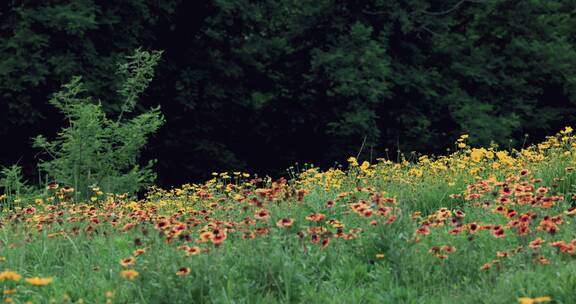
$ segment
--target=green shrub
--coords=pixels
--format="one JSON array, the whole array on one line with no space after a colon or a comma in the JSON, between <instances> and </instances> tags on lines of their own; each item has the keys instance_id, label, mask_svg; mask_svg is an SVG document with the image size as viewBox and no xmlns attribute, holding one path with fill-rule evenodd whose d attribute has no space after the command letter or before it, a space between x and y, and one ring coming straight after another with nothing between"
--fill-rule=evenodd
<instances>
[{"instance_id":1,"label":"green shrub","mask_svg":"<svg viewBox=\"0 0 576 304\"><path fill-rule=\"evenodd\" d=\"M23 178L22 172L22 168L17 165L12 165L12 166L3 168L0 172L0 188L2 191L0 197L0 208L8 207L12 208L14 205L23 194L30 192L30 188L25 182Z\"/></svg>"},{"instance_id":2,"label":"green shrub","mask_svg":"<svg viewBox=\"0 0 576 304\"><path fill-rule=\"evenodd\" d=\"M100 102L96 102L87 94L81 77L76 76L48 101L63 113L68 122L68 126L63 128L52 142L40 135L34 139L34 146L42 149L47 159L40 160L39 167L52 181L75 187L75 199L86 198L90 193L90 187L97 186L106 192L127 192L132 193L153 182L156 176L152 169L154 161L149 161L144 167L140 167L138 160L141 151L146 144L149 136L155 133L164 123L164 118L158 107L138 115L127 117L135 108L138 98L148 86L154 74L154 68L161 56L159 51L148 52L137 49L133 55L127 57L127 62L119 65L119 73L125 80L117 92L125 99L120 113L114 120L105 113Z\"/></svg>"}]
</instances>

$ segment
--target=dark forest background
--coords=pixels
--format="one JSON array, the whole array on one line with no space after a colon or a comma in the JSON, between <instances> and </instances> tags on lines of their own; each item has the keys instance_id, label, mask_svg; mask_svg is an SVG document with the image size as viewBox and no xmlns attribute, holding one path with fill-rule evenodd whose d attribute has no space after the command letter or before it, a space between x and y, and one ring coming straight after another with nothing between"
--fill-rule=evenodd
<instances>
[{"instance_id":1,"label":"dark forest background","mask_svg":"<svg viewBox=\"0 0 576 304\"><path fill-rule=\"evenodd\" d=\"M21 164L33 177L38 150L31 148L31 138L41 133L53 137L64 124L64 117L47 102L50 96L75 75L83 75L92 94L98 97L109 114L120 111L116 69L118 61L137 48L164 51L154 79L139 105L142 109L160 105L167 122L151 140L143 156L158 159L156 167L161 186L205 179L212 171L239 170L277 175L296 162L328 166L357 154L364 140L361 159L375 158L396 150L442 153L460 133L471 133L471 144L523 145L526 133L533 142L576 121L576 1L566 0L374 0L370 1L302 0L223 0L201 1L174 0L62 1L3 0L0 4L0 165Z\"/></svg>"}]
</instances>

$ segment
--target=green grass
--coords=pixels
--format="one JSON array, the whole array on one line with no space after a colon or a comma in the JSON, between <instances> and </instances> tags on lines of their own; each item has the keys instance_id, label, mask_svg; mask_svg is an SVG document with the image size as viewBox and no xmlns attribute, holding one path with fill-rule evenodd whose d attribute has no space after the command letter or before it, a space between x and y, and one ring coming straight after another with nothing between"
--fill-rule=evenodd
<instances>
[{"instance_id":1,"label":"green grass","mask_svg":"<svg viewBox=\"0 0 576 304\"><path fill-rule=\"evenodd\" d=\"M573 254L561 252L549 244L563 239L568 244L576 235L575 220L564 213L572 206L573 173L564 169L573 165L572 138L562 141L559 136L550 141L561 144L538 152L547 158L536 161L514 154L513 163L496 168L493 164L506 161L501 159L470 160L470 148L463 149L441 162L450 164L450 169L434 171L436 164L406 163L399 167L383 163L368 167L354 165L346 172L304 172L287 183L256 182L238 178L230 187L230 179L218 177L202 185L185 185L178 189L166 190L152 189L147 199L139 201L119 200L112 195L103 195L88 203L73 203L58 191L46 193L42 203L33 203L33 198L21 198L21 207L12 210L5 208L1 219L0 242L1 270L13 270L23 276L21 280L0 282L8 292L3 297L17 303L195 303L517 303L519 298L549 296L554 303L573 303L576 283L576 261ZM492 183L492 190L473 200L466 199L466 187L476 181L485 181L492 177L500 182L514 176L520 179L509 183L512 189L523 181L534 186L533 193L541 186L549 188L548 197L565 196L547 208L541 205L521 205L514 197L504 206L521 213L532 212L536 215L526 235L520 235L512 228L505 228L505 238L496 238L488 231L449 233L455 208L465 213L465 217L455 221L463 224L476 223L506 226L511 219L491 211L498 205L500 186ZM440 226L429 225L430 235L416 235L417 229L427 225L423 220L437 213L443 207L453 212ZM563 221L555 233L537 230L541 220L548 216L560 216ZM228 236L219 246L210 241L198 243L202 231L214 236L216 227ZM442 259L430 253L433 246L453 246L456 250ZM53 277L53 282L46 286L31 286L24 278L35 277ZM136 257L134 265L122 266L119 261L132 256L137 248L145 248L146 252ZM368 218L353 212L351 205L359 203L373 212ZM206 252L186 257L182 246L197 246ZM122 277L120 271L133 268L139 275L133 280ZM277 227L276 222L282 218L294 219L294 225L286 228ZM306 219L312 213L322 213L326 217L318 223ZM530 248L529 243L538 237L546 240L541 248ZM270 219L254 219L260 209L267 209ZM187 276L176 276L182 266L192 269ZM185 229L174 236L167 232L182 224ZM511 257L496 258L497 251L508 251ZM500 261L484 271L479 268L495 260ZM379 208L389 208L390 213L378 215ZM135 224L133 228L125 232L122 228L128 223ZM531 172L526 176L519 175L521 168ZM522 252L511 254L518 246L523 246ZM412 218L416 211L421 212L421 219ZM161 222L167 222L165 230L156 225ZM546 258L547 264L538 263L541 256ZM413 168L422 168L422 174L414 173ZM349 239L339 237L350 233L354 236ZM329 200L336 201L333 207L326 205ZM26 210L26 206L34 206L36 211ZM490 203L489 209L477 204ZM244 223L247 216L255 223ZM344 226L339 228L332 219ZM314 243L313 234L320 239Z\"/></svg>"}]
</instances>

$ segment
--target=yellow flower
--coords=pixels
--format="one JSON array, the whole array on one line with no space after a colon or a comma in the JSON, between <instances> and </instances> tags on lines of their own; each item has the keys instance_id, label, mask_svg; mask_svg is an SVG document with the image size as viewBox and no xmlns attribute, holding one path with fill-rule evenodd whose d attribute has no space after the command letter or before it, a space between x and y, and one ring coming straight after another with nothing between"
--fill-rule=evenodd
<instances>
[{"instance_id":1,"label":"yellow flower","mask_svg":"<svg viewBox=\"0 0 576 304\"><path fill-rule=\"evenodd\" d=\"M485 150L483 149L472 149L471 154L470 152L470 156L472 160L472 161L476 162L480 162L481 161L483 156L484 156Z\"/></svg>"},{"instance_id":2,"label":"yellow flower","mask_svg":"<svg viewBox=\"0 0 576 304\"><path fill-rule=\"evenodd\" d=\"M9 280L17 281L21 279L21 275L13 271L5 270L7 271L0 272L0 281Z\"/></svg>"},{"instance_id":3,"label":"yellow flower","mask_svg":"<svg viewBox=\"0 0 576 304\"><path fill-rule=\"evenodd\" d=\"M494 152L491 151L487 151L485 155L486 155L487 158L492 159L494 158Z\"/></svg>"},{"instance_id":4,"label":"yellow flower","mask_svg":"<svg viewBox=\"0 0 576 304\"><path fill-rule=\"evenodd\" d=\"M423 173L423 171L419 169L415 168L413 168L408 171L409 176L410 175L412 175L418 177L422 177Z\"/></svg>"},{"instance_id":5,"label":"yellow flower","mask_svg":"<svg viewBox=\"0 0 576 304\"><path fill-rule=\"evenodd\" d=\"M120 275L124 278L131 280L135 279L139 274L136 270L130 269L126 270L124 270L120 272Z\"/></svg>"},{"instance_id":6,"label":"yellow flower","mask_svg":"<svg viewBox=\"0 0 576 304\"><path fill-rule=\"evenodd\" d=\"M474 175L478 173L481 169L477 167L473 168L468 171L471 175Z\"/></svg>"},{"instance_id":7,"label":"yellow flower","mask_svg":"<svg viewBox=\"0 0 576 304\"><path fill-rule=\"evenodd\" d=\"M529 304L538 303L547 302L551 301L551 298L547 296L543 297L539 297L535 298L524 297L518 298L519 303L522 304Z\"/></svg>"},{"instance_id":8,"label":"yellow flower","mask_svg":"<svg viewBox=\"0 0 576 304\"><path fill-rule=\"evenodd\" d=\"M370 165L368 161L364 161L360 167L360 168L362 171L366 171L369 167Z\"/></svg>"},{"instance_id":9,"label":"yellow flower","mask_svg":"<svg viewBox=\"0 0 576 304\"><path fill-rule=\"evenodd\" d=\"M350 163L350 166L358 166L358 163L356 158L354 157L350 157L346 160Z\"/></svg>"},{"instance_id":10,"label":"yellow flower","mask_svg":"<svg viewBox=\"0 0 576 304\"><path fill-rule=\"evenodd\" d=\"M28 278L24 280L29 284L36 286L45 286L50 284L51 282L52 284L53 278L51 277L45 278L35 277L31 277L33 278Z\"/></svg>"},{"instance_id":11,"label":"yellow flower","mask_svg":"<svg viewBox=\"0 0 576 304\"><path fill-rule=\"evenodd\" d=\"M14 288L15 289L7 289L3 291L4 295L9 295L13 294L18 290Z\"/></svg>"},{"instance_id":12,"label":"yellow flower","mask_svg":"<svg viewBox=\"0 0 576 304\"><path fill-rule=\"evenodd\" d=\"M462 143L458 143L458 148L462 148L460 149L466 148L466 144L461 142Z\"/></svg>"},{"instance_id":13,"label":"yellow flower","mask_svg":"<svg viewBox=\"0 0 576 304\"><path fill-rule=\"evenodd\" d=\"M500 151L496 152L496 157L497 155L498 159L502 160L506 160L508 157L508 153L505 151Z\"/></svg>"},{"instance_id":14,"label":"yellow flower","mask_svg":"<svg viewBox=\"0 0 576 304\"><path fill-rule=\"evenodd\" d=\"M386 256L385 255L384 253L378 253L377 255L376 253L376 258L381 259L382 259Z\"/></svg>"}]
</instances>

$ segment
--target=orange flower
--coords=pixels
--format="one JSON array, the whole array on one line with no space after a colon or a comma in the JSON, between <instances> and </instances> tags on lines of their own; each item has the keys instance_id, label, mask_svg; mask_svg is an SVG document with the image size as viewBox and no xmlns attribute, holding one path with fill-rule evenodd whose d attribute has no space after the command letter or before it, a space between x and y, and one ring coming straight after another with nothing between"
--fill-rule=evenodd
<instances>
[{"instance_id":1,"label":"orange flower","mask_svg":"<svg viewBox=\"0 0 576 304\"><path fill-rule=\"evenodd\" d=\"M528 233L530 230L529 226L527 225L521 225L518 229L518 235L522 236L528 234Z\"/></svg>"},{"instance_id":2,"label":"orange flower","mask_svg":"<svg viewBox=\"0 0 576 304\"><path fill-rule=\"evenodd\" d=\"M421 211L415 211L417 212L413 212L411 215L411 219L413 220L416 220L421 218Z\"/></svg>"},{"instance_id":3,"label":"orange flower","mask_svg":"<svg viewBox=\"0 0 576 304\"><path fill-rule=\"evenodd\" d=\"M529 243L529 247L534 249L539 248L540 248L545 241L541 238L537 238Z\"/></svg>"},{"instance_id":4,"label":"orange flower","mask_svg":"<svg viewBox=\"0 0 576 304\"><path fill-rule=\"evenodd\" d=\"M17 281L21 279L21 275L13 271L5 270L7 271L4 271L0 272L0 281L8 280Z\"/></svg>"},{"instance_id":5,"label":"orange flower","mask_svg":"<svg viewBox=\"0 0 576 304\"><path fill-rule=\"evenodd\" d=\"M439 249L448 253L452 253L456 251L456 248L453 246L447 245L445 245L443 246Z\"/></svg>"},{"instance_id":6,"label":"orange flower","mask_svg":"<svg viewBox=\"0 0 576 304\"><path fill-rule=\"evenodd\" d=\"M126 270L124 270L120 272L120 275L124 278L131 280L135 279L139 274L136 270L130 269Z\"/></svg>"},{"instance_id":7,"label":"orange flower","mask_svg":"<svg viewBox=\"0 0 576 304\"><path fill-rule=\"evenodd\" d=\"M211 239L211 242L215 245L219 245L227 238L227 234L224 231L216 229L212 232L213 235Z\"/></svg>"},{"instance_id":8,"label":"orange flower","mask_svg":"<svg viewBox=\"0 0 576 304\"><path fill-rule=\"evenodd\" d=\"M429 235L430 231L430 229L426 226L422 226L424 227L419 228L416 230L416 234L427 235Z\"/></svg>"},{"instance_id":9,"label":"orange flower","mask_svg":"<svg viewBox=\"0 0 576 304\"><path fill-rule=\"evenodd\" d=\"M576 207L572 207L572 208L567 209L569 210L564 211L565 214L571 216L576 215Z\"/></svg>"},{"instance_id":10,"label":"orange flower","mask_svg":"<svg viewBox=\"0 0 576 304\"><path fill-rule=\"evenodd\" d=\"M544 194L548 192L548 188L546 187L539 187L536 191L541 194Z\"/></svg>"},{"instance_id":11,"label":"orange flower","mask_svg":"<svg viewBox=\"0 0 576 304\"><path fill-rule=\"evenodd\" d=\"M474 233L474 232L478 231L479 227L480 226L476 223L475 222L468 224L468 230L470 233Z\"/></svg>"},{"instance_id":12,"label":"orange flower","mask_svg":"<svg viewBox=\"0 0 576 304\"><path fill-rule=\"evenodd\" d=\"M453 213L456 218L461 218L465 217L465 213L463 211L459 210L453 210Z\"/></svg>"},{"instance_id":13,"label":"orange flower","mask_svg":"<svg viewBox=\"0 0 576 304\"><path fill-rule=\"evenodd\" d=\"M257 229L256 227L255 233L258 235L263 236L268 234L269 232L269 230L265 227L258 227Z\"/></svg>"},{"instance_id":14,"label":"orange flower","mask_svg":"<svg viewBox=\"0 0 576 304\"><path fill-rule=\"evenodd\" d=\"M213 236L212 232L208 231L203 231L205 232L200 233L199 238L199 240L201 243L206 242L212 239L213 237Z\"/></svg>"},{"instance_id":15,"label":"orange flower","mask_svg":"<svg viewBox=\"0 0 576 304\"><path fill-rule=\"evenodd\" d=\"M558 247L561 252L566 253L574 254L575 252L575 246L573 243L569 243L567 244L563 241L557 241L549 244L553 247Z\"/></svg>"},{"instance_id":16,"label":"orange flower","mask_svg":"<svg viewBox=\"0 0 576 304\"><path fill-rule=\"evenodd\" d=\"M330 239L326 238L328 239L323 239L322 242L322 246L321 244L322 249L326 249L329 245L330 243Z\"/></svg>"},{"instance_id":17,"label":"orange flower","mask_svg":"<svg viewBox=\"0 0 576 304\"><path fill-rule=\"evenodd\" d=\"M327 229L326 228L317 226L318 227L312 227L308 228L307 232L308 231L310 233L316 233L321 234L327 231Z\"/></svg>"},{"instance_id":18,"label":"orange flower","mask_svg":"<svg viewBox=\"0 0 576 304\"><path fill-rule=\"evenodd\" d=\"M550 264L549 258L548 260L547 258L543 256L539 256L536 261L541 264L546 265Z\"/></svg>"},{"instance_id":19,"label":"orange flower","mask_svg":"<svg viewBox=\"0 0 576 304\"><path fill-rule=\"evenodd\" d=\"M124 225L122 229L125 232L129 231L131 229L135 226L133 223L128 223Z\"/></svg>"},{"instance_id":20,"label":"orange flower","mask_svg":"<svg viewBox=\"0 0 576 304\"><path fill-rule=\"evenodd\" d=\"M505 233L503 228L499 226L497 226L493 228L492 235L496 238L501 238L505 236Z\"/></svg>"},{"instance_id":21,"label":"orange flower","mask_svg":"<svg viewBox=\"0 0 576 304\"><path fill-rule=\"evenodd\" d=\"M312 234L311 237L311 239L312 243L316 243L320 241L320 237L316 234Z\"/></svg>"},{"instance_id":22,"label":"orange flower","mask_svg":"<svg viewBox=\"0 0 576 304\"><path fill-rule=\"evenodd\" d=\"M24 209L23 212L30 215L34 214L36 212L36 208L32 207L28 207Z\"/></svg>"},{"instance_id":23,"label":"orange flower","mask_svg":"<svg viewBox=\"0 0 576 304\"><path fill-rule=\"evenodd\" d=\"M364 217L371 217L373 213L373 210L371 209L367 209L363 211L361 215Z\"/></svg>"},{"instance_id":24,"label":"orange flower","mask_svg":"<svg viewBox=\"0 0 576 304\"><path fill-rule=\"evenodd\" d=\"M136 260L132 257L129 258L127 258L120 260L120 264L123 266L134 265Z\"/></svg>"},{"instance_id":25,"label":"orange flower","mask_svg":"<svg viewBox=\"0 0 576 304\"><path fill-rule=\"evenodd\" d=\"M432 246L429 250L430 253L435 254L439 253L440 249L440 247L438 246Z\"/></svg>"},{"instance_id":26,"label":"orange flower","mask_svg":"<svg viewBox=\"0 0 576 304\"><path fill-rule=\"evenodd\" d=\"M532 304L546 302L550 302L552 299L550 297L546 296L544 297L539 297L535 298L523 297L518 298L519 304Z\"/></svg>"},{"instance_id":27,"label":"orange flower","mask_svg":"<svg viewBox=\"0 0 576 304\"><path fill-rule=\"evenodd\" d=\"M502 206L499 206L495 208L492 212L498 214L505 214L507 210L508 209Z\"/></svg>"},{"instance_id":28,"label":"orange flower","mask_svg":"<svg viewBox=\"0 0 576 304\"><path fill-rule=\"evenodd\" d=\"M74 192L75 189L71 187L67 186L63 186L61 189L61 191L65 193L69 193Z\"/></svg>"},{"instance_id":29,"label":"orange flower","mask_svg":"<svg viewBox=\"0 0 576 304\"><path fill-rule=\"evenodd\" d=\"M283 228L291 227L293 225L294 221L293 219L287 218L281 218L276 224L278 227Z\"/></svg>"},{"instance_id":30,"label":"orange flower","mask_svg":"<svg viewBox=\"0 0 576 304\"><path fill-rule=\"evenodd\" d=\"M508 211L507 209L506 216L509 220L510 219L514 218L517 214L517 212L513 209L509 209Z\"/></svg>"},{"instance_id":31,"label":"orange flower","mask_svg":"<svg viewBox=\"0 0 576 304\"><path fill-rule=\"evenodd\" d=\"M394 222L398 217L398 216L394 214L395 215L392 215L387 219L386 224L389 224Z\"/></svg>"},{"instance_id":32,"label":"orange flower","mask_svg":"<svg viewBox=\"0 0 576 304\"><path fill-rule=\"evenodd\" d=\"M465 230L466 230L467 227L465 226L460 226L455 228L454 228L448 231L448 234L452 235L456 235L460 233Z\"/></svg>"},{"instance_id":33,"label":"orange flower","mask_svg":"<svg viewBox=\"0 0 576 304\"><path fill-rule=\"evenodd\" d=\"M268 210L264 209L261 209L256 212L254 217L257 219L262 220L266 220L270 219L270 212Z\"/></svg>"},{"instance_id":34,"label":"orange flower","mask_svg":"<svg viewBox=\"0 0 576 304\"><path fill-rule=\"evenodd\" d=\"M177 276L185 276L190 274L191 270L190 268L186 267L181 267L176 273Z\"/></svg>"},{"instance_id":35,"label":"orange flower","mask_svg":"<svg viewBox=\"0 0 576 304\"><path fill-rule=\"evenodd\" d=\"M492 263L487 263L483 265L480 267L480 270L486 270L492 267Z\"/></svg>"},{"instance_id":36,"label":"orange flower","mask_svg":"<svg viewBox=\"0 0 576 304\"><path fill-rule=\"evenodd\" d=\"M307 220L315 222L318 222L324 219L325 217L325 215L321 213L314 213L316 214L311 214L306 217Z\"/></svg>"},{"instance_id":37,"label":"orange flower","mask_svg":"<svg viewBox=\"0 0 576 304\"><path fill-rule=\"evenodd\" d=\"M133 254L135 255L133 256L138 256L146 252L146 250L142 248L134 250Z\"/></svg>"},{"instance_id":38,"label":"orange flower","mask_svg":"<svg viewBox=\"0 0 576 304\"><path fill-rule=\"evenodd\" d=\"M169 228L169 223L165 221L158 221L160 222L156 223L155 228L159 230L161 230Z\"/></svg>"},{"instance_id":39,"label":"orange flower","mask_svg":"<svg viewBox=\"0 0 576 304\"><path fill-rule=\"evenodd\" d=\"M28 278L24 280L29 284L36 286L45 286L50 284L51 282L52 284L53 278L51 277L45 278L35 277L31 277L33 278Z\"/></svg>"},{"instance_id":40,"label":"orange flower","mask_svg":"<svg viewBox=\"0 0 576 304\"><path fill-rule=\"evenodd\" d=\"M256 233L253 231L247 231L243 233L242 238L243 239L254 239L256 237Z\"/></svg>"},{"instance_id":41,"label":"orange flower","mask_svg":"<svg viewBox=\"0 0 576 304\"><path fill-rule=\"evenodd\" d=\"M196 255L200 253L200 248L196 246L192 247L190 247L186 249L186 251L185 255L188 256Z\"/></svg>"},{"instance_id":42,"label":"orange flower","mask_svg":"<svg viewBox=\"0 0 576 304\"><path fill-rule=\"evenodd\" d=\"M567 245L565 243L564 241L556 241L548 244L551 245L549 246L556 247L560 248Z\"/></svg>"}]
</instances>

